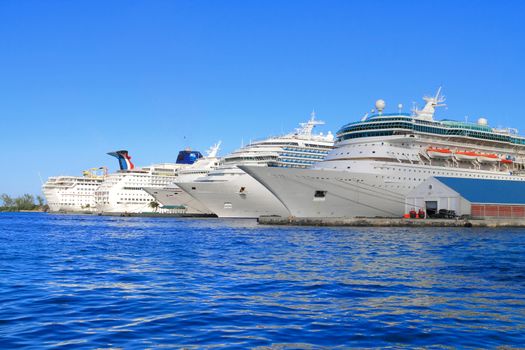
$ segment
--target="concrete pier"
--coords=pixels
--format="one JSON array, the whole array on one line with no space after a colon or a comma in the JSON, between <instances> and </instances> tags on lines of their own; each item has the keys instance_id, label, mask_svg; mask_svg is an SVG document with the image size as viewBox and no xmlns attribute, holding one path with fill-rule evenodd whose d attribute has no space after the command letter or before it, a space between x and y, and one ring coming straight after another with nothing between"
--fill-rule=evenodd
<instances>
[{"instance_id":1,"label":"concrete pier","mask_svg":"<svg viewBox=\"0 0 525 350\"><path fill-rule=\"evenodd\" d=\"M148 217L171 218L215 218L218 217L214 214L197 214L175 213L121 213L113 212L109 213L83 212L67 211L62 211L58 212L46 212L49 214L77 215L107 216L120 217Z\"/></svg>"},{"instance_id":2,"label":"concrete pier","mask_svg":"<svg viewBox=\"0 0 525 350\"><path fill-rule=\"evenodd\" d=\"M523 219L463 219L417 219L395 218L305 218L283 217L261 216L258 220L258 224L265 225L317 226L338 226L361 227L525 227L525 220Z\"/></svg>"},{"instance_id":3,"label":"concrete pier","mask_svg":"<svg viewBox=\"0 0 525 350\"><path fill-rule=\"evenodd\" d=\"M104 216L108 216L131 217L149 217L170 218L216 218L217 216L213 214L197 214L175 213L98 213L94 215Z\"/></svg>"}]
</instances>

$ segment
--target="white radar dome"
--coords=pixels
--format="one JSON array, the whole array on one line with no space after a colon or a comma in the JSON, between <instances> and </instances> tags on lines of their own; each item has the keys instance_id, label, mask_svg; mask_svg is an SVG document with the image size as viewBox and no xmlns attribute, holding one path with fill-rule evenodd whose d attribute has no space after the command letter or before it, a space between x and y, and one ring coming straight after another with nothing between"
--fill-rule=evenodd
<instances>
[{"instance_id":1,"label":"white radar dome","mask_svg":"<svg viewBox=\"0 0 525 350\"><path fill-rule=\"evenodd\" d=\"M480 118L477 120L477 124L483 126L489 125L488 124L488 120L485 118Z\"/></svg>"},{"instance_id":2,"label":"white radar dome","mask_svg":"<svg viewBox=\"0 0 525 350\"><path fill-rule=\"evenodd\" d=\"M381 99L380 99L375 102L375 106L378 111L381 112L383 111L386 105L385 101Z\"/></svg>"}]
</instances>

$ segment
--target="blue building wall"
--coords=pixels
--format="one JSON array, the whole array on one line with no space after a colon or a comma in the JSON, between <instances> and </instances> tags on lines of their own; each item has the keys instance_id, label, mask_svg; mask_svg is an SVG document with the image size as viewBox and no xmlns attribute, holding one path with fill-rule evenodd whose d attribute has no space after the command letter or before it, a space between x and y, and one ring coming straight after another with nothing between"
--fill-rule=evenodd
<instances>
[{"instance_id":1,"label":"blue building wall","mask_svg":"<svg viewBox=\"0 0 525 350\"><path fill-rule=\"evenodd\" d=\"M458 178L446 177L436 177L436 179L448 187L457 192L464 198L472 203L508 204L525 204L525 181L494 180L484 179Z\"/></svg>"}]
</instances>

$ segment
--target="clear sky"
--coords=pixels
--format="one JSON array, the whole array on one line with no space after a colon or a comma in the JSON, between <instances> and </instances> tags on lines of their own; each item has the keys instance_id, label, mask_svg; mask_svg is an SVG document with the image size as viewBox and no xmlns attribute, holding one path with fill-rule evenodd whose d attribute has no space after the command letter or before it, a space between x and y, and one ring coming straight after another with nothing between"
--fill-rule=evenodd
<instances>
[{"instance_id":1,"label":"clear sky","mask_svg":"<svg viewBox=\"0 0 525 350\"><path fill-rule=\"evenodd\" d=\"M491 125L516 127L525 135L525 119L522 105L525 97L525 1L242 1L106 0L46 1L2 0L0 4L0 191L15 195L27 192L36 194L40 192L39 172L43 178L62 174L79 175L83 169L104 165L116 170L117 162L105 153L117 149L128 149L137 165L174 161L179 150L187 146L203 151L218 140L223 140L222 155L233 150L249 140L292 130L298 122L306 120L313 107L327 124L321 131L336 131L344 123L356 120L372 108L376 98L386 99L388 111L397 111L397 103L403 103L406 111L425 94L432 94L442 85L449 108L438 110L437 117L472 121L481 116L486 117Z\"/></svg>"}]
</instances>

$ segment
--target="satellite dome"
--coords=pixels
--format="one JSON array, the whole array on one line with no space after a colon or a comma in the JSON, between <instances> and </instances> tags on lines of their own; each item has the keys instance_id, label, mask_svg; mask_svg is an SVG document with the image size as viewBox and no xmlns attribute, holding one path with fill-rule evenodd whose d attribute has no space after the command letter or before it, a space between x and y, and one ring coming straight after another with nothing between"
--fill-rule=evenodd
<instances>
[{"instance_id":1,"label":"satellite dome","mask_svg":"<svg viewBox=\"0 0 525 350\"><path fill-rule=\"evenodd\" d=\"M385 101L381 99L380 99L375 102L375 106L378 111L381 112L383 111L386 105Z\"/></svg>"},{"instance_id":2,"label":"satellite dome","mask_svg":"<svg viewBox=\"0 0 525 350\"><path fill-rule=\"evenodd\" d=\"M477 120L477 124L483 126L487 126L488 124L488 120L485 118L480 118Z\"/></svg>"}]
</instances>

